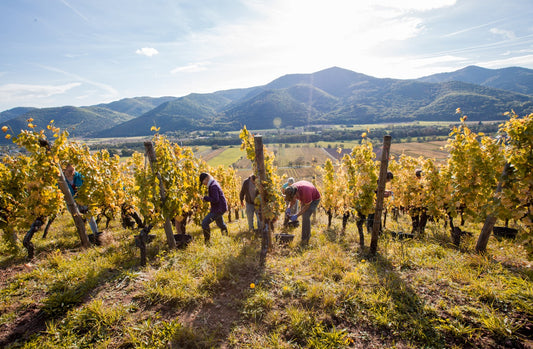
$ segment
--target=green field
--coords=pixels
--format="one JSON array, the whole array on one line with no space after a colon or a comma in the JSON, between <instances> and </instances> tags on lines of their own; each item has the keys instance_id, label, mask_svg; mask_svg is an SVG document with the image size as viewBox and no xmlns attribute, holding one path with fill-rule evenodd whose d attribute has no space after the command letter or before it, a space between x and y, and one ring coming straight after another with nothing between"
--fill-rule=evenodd
<instances>
[{"instance_id":1,"label":"green field","mask_svg":"<svg viewBox=\"0 0 533 349\"><path fill-rule=\"evenodd\" d=\"M214 157L206 161L210 166L215 167L220 166L218 165L228 166L233 164L246 155L239 147L227 147L222 149L224 150L219 153Z\"/></svg>"},{"instance_id":2,"label":"green field","mask_svg":"<svg viewBox=\"0 0 533 349\"><path fill-rule=\"evenodd\" d=\"M317 175L316 167L323 165L328 158L335 160L330 156L326 150L328 148L335 149L341 144L343 149L351 149L360 142L354 141L353 142L337 143L320 142L312 144L305 144L301 143L285 145L266 145L266 149L274 153L276 160L275 164L278 169L279 176L293 177L299 179L313 180ZM220 165L227 166L233 166L236 170L237 174L243 178L249 176L251 172L251 162L245 157L245 153L238 147L224 147L214 150L208 147L200 147L197 154L205 160L211 166L215 167ZM392 143L391 148L391 154L394 158L398 158L402 154L414 157L434 158L437 162L442 162L446 160L448 153L444 147L447 143L444 141L435 141L420 143L416 142L406 143ZM380 147L375 147L375 152Z\"/></svg>"}]
</instances>

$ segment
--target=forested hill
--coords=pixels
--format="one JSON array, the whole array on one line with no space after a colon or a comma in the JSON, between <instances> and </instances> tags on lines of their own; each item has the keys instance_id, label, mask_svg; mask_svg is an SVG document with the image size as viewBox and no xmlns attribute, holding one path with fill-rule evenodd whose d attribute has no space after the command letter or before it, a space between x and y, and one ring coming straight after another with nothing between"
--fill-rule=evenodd
<instances>
[{"instance_id":1,"label":"forested hill","mask_svg":"<svg viewBox=\"0 0 533 349\"><path fill-rule=\"evenodd\" d=\"M221 91L207 94L192 94L182 97L162 97L158 98L142 97L128 98L107 104L86 107L28 108L16 108L0 113L0 121L5 125L10 126L15 133L26 125L26 120L31 117L36 125L44 128L51 119L59 128L68 128L72 136L99 137L117 137L150 135L152 126L160 127L160 133L200 130L230 131L240 129L245 125L250 129L273 128L275 118L281 128L325 124L356 124L428 120L443 121L457 121L456 108L461 108L471 121L501 120L505 112L513 110L520 115L533 112L533 70L517 67L493 70L472 66L450 73L444 73L413 80L378 78L335 67L309 74L291 74L283 76L263 86Z\"/></svg>"},{"instance_id":2,"label":"forested hill","mask_svg":"<svg viewBox=\"0 0 533 349\"><path fill-rule=\"evenodd\" d=\"M494 70L473 66L469 66L462 69L449 73L444 73L436 74L418 79L420 81L437 83L451 81L461 81L480 85L524 94L533 95L533 86L531 83L533 79L533 70L519 67L512 67Z\"/></svg>"}]
</instances>

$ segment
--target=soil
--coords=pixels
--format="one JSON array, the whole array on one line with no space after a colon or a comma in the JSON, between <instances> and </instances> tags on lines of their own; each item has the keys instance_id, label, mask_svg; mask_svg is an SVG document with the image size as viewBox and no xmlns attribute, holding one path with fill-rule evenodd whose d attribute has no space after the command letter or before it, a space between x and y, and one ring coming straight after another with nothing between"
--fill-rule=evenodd
<instances>
[{"instance_id":1,"label":"soil","mask_svg":"<svg viewBox=\"0 0 533 349\"><path fill-rule=\"evenodd\" d=\"M0 347L3 348L9 344L13 344L20 339L24 340L28 338L33 334L38 333L46 329L46 322L47 318L45 313L40 308L40 304L39 299L43 298L38 295L34 295L35 302L26 308L22 308L18 310L18 315L16 320L6 325L0 325ZM11 281L15 279L18 274L24 272L28 272L34 268L34 264L30 263L26 263L21 265L16 265L7 268L3 268L0 274L0 289L4 289Z\"/></svg>"}]
</instances>

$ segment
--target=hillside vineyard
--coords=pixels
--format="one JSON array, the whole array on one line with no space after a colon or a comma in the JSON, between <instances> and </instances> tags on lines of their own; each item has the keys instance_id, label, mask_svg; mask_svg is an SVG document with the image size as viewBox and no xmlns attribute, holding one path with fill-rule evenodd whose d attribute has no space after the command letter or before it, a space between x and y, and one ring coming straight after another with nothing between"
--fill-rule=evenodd
<instances>
[{"instance_id":1,"label":"hillside vineyard","mask_svg":"<svg viewBox=\"0 0 533 349\"><path fill-rule=\"evenodd\" d=\"M69 206L68 211L76 218L79 214L106 219L106 229L110 221L121 215L124 228L133 224L124 222L127 217L137 217L136 222L139 228L164 224L172 248L172 229L168 222L174 221L180 233L184 233L188 222L198 224L207 212L207 204L198 195L198 175L203 172L213 173L224 189L228 204L229 221L239 216L238 190L241 181L232 167L211 167L204 161L195 156L191 148L172 143L165 136L156 134L149 143L155 150L154 159L148 164L143 154L135 152L129 161L120 161L119 155L111 156L107 150L91 152L87 146L70 140L66 131L62 131L52 123L47 127L53 134L53 140L47 140L43 130L36 131L31 119L27 121L30 130L12 136L7 128L2 129L25 152L5 156L0 164L0 184L1 198L0 207L2 235L15 251L19 240L17 232L30 230L23 241L31 257L33 235L45 221L65 213L65 199L69 196L56 185L58 177L67 164L75 164L77 170L83 174L84 182L76 194L76 202L86 208L86 212L77 212ZM446 148L449 153L446 163L438 164L432 159L414 158L404 155L390 160L389 170L395 175L390 184L392 194L387 202L389 211L402 210L409 212L423 208L425 215L449 222L452 235L457 221L483 222L488 215L504 221L515 220L524 224L524 229L531 234L531 205L533 165L530 161L533 113L523 117L510 113L508 121L500 125L499 135L495 137L473 132L465 123L467 116L461 115L461 124L451 131ZM372 213L377 185L377 165L372 144L364 132L362 143L334 163L329 160L316 175L316 182L324 196L322 204L328 213L337 215L352 214L364 218ZM279 189L283 183L274 164L275 154L266 151L265 158L266 177L263 183L263 219L275 222L283 212L284 200ZM254 171L258 178L252 134L245 128L241 130L242 148L254 165ZM83 226L78 226L82 245L89 243L83 237L85 233ZM505 164L513 169L501 177ZM498 182L503 189L495 196ZM424 176L413 176L418 169Z\"/></svg>"}]
</instances>

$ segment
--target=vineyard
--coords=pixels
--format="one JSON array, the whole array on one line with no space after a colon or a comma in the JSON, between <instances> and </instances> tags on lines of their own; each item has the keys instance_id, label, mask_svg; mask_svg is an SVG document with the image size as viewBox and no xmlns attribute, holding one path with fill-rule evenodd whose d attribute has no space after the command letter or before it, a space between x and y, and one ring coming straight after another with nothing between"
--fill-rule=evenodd
<instances>
[{"instance_id":1,"label":"vineyard","mask_svg":"<svg viewBox=\"0 0 533 349\"><path fill-rule=\"evenodd\" d=\"M243 167L210 166L187 147L182 147L159 135L157 129L144 154L136 153L126 162L104 150L92 153L87 146L70 140L68 133L51 124L41 131L28 119L28 129L16 134L6 127L1 130L21 150L5 155L0 164L0 221L3 276L0 280L0 345L8 347L140 347L369 347L531 347L533 285L531 263L533 245L533 114L521 117L510 112L495 138L470 131L462 114L460 125L452 129L444 148L448 155L445 161L392 153L387 166L393 177L383 184L376 150L363 131L361 144L332 158L323 148L301 148L288 159L282 146L259 150L264 156L264 167L258 166L253 136L245 129L241 130ZM315 182L321 193L321 207L314 220L310 247L298 247L299 230L290 231L297 236L289 245L278 245L272 236L287 229L281 225L284 202L280 189L287 176ZM209 172L221 184L228 203L229 236L214 235L213 245L204 246L199 223L209 210L197 181L201 172ZM268 229L259 233L247 231L239 199L241 181L253 171L261 180L259 187L261 212ZM386 187L377 253L367 250L379 184ZM84 178L75 198L65 188L63 171L71 163ZM84 224L93 216L101 232L87 235ZM179 236L190 235L193 241L182 245ZM269 251L261 264L259 254Z\"/></svg>"}]
</instances>

